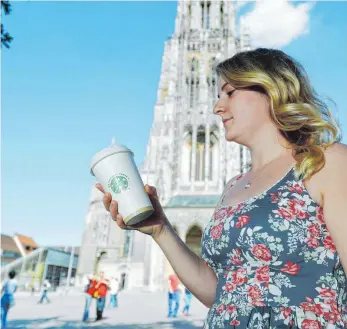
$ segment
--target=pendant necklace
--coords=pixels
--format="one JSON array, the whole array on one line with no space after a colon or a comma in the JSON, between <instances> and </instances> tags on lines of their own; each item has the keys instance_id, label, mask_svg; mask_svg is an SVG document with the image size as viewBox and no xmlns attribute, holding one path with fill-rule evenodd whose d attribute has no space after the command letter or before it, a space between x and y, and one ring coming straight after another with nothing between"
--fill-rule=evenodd
<instances>
[{"instance_id":1,"label":"pendant necklace","mask_svg":"<svg viewBox=\"0 0 347 329\"><path fill-rule=\"evenodd\" d=\"M252 185L254 182L255 181L259 178L265 169L266 168L273 162L279 158L276 158L272 160L265 165L260 172L255 178L250 180L246 185L245 183L244 189L249 189Z\"/></svg>"}]
</instances>

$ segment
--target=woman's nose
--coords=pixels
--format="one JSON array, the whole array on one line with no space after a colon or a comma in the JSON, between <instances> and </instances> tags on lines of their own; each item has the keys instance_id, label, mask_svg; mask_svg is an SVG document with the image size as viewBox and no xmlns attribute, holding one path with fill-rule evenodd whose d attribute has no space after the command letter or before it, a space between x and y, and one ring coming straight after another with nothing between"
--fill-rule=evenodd
<instances>
[{"instance_id":1,"label":"woman's nose","mask_svg":"<svg viewBox=\"0 0 347 329\"><path fill-rule=\"evenodd\" d=\"M224 113L226 111L225 107L221 104L219 103L221 102L217 102L217 103L214 108L213 110L214 114L218 115L219 114Z\"/></svg>"}]
</instances>

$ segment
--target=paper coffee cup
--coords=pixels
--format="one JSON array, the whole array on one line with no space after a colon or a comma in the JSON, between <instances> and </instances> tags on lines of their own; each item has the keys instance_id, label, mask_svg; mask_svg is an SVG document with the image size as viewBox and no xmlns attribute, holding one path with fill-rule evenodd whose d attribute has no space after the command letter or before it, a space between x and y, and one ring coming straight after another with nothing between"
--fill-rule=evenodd
<instances>
[{"instance_id":1,"label":"paper coffee cup","mask_svg":"<svg viewBox=\"0 0 347 329\"><path fill-rule=\"evenodd\" d=\"M94 155L91 162L91 172L98 180L106 192L112 193L112 199L118 201L118 211L127 225L133 225L142 221L151 215L154 211L152 204L144 188L144 184L134 161L134 154L126 147L122 145L113 144Z\"/></svg>"}]
</instances>

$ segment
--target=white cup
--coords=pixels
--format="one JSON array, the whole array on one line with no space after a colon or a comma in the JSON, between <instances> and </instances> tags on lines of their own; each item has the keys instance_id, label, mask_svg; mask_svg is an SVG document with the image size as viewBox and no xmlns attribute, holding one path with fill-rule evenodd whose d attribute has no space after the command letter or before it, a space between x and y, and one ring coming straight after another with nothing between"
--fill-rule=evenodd
<instances>
[{"instance_id":1,"label":"white cup","mask_svg":"<svg viewBox=\"0 0 347 329\"><path fill-rule=\"evenodd\" d=\"M149 217L154 211L152 204L144 188L144 185L133 158L134 154L126 147L122 145L114 144L96 153L93 157L91 163L91 174L95 176L106 192L112 193L112 199L118 201L118 212L123 218L125 224L129 225L133 225L138 223Z\"/></svg>"}]
</instances>

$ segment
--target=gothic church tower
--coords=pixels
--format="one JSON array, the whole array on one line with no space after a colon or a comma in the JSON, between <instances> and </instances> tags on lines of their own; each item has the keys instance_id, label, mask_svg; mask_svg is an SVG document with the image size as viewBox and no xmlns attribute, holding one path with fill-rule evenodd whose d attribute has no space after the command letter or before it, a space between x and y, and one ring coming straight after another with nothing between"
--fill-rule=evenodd
<instances>
[{"instance_id":1,"label":"gothic church tower","mask_svg":"<svg viewBox=\"0 0 347 329\"><path fill-rule=\"evenodd\" d=\"M217 99L217 78L213 69L215 64L233 55L237 52L249 48L247 35L243 32L239 38L236 29L234 1L213 1L179 1L174 34L166 43L163 58L162 67L153 122L145 160L142 169L142 176L147 183L155 185L158 190L163 204L168 205L182 200L178 197L191 196L219 196L222 191L226 181L236 174L240 173L248 160L248 155L246 149L235 144L224 142L224 129L220 119L212 111Z\"/></svg>"}]
</instances>

